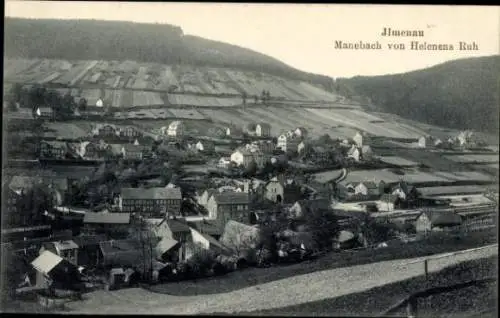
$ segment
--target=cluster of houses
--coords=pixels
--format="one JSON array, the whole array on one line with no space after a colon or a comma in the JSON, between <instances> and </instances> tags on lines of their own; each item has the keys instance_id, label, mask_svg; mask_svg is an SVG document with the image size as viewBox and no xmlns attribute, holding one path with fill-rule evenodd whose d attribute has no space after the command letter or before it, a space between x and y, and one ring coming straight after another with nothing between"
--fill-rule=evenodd
<instances>
[{"instance_id":1,"label":"cluster of houses","mask_svg":"<svg viewBox=\"0 0 500 318\"><path fill-rule=\"evenodd\" d=\"M429 135L421 136L416 143L417 148L432 148L436 147L463 148L471 148L478 147L485 144L484 140L477 134L469 130L459 132L458 134L449 137L443 141L439 138Z\"/></svg>"},{"instance_id":2,"label":"cluster of houses","mask_svg":"<svg viewBox=\"0 0 500 318\"><path fill-rule=\"evenodd\" d=\"M141 188L122 188L114 203L114 209L100 212L84 212L81 235L44 243L33 265L39 274L36 280L43 284L56 266L77 269L81 266L87 267L120 268L124 271L129 267L146 266L145 258L152 259L151 264L157 273L168 264L187 261L194 253L193 246L215 251L220 254L228 255L235 254L228 237L237 230L255 234L262 222L274 211L276 206L293 221L305 216L308 212L316 209L371 212L387 212L414 207L420 198L416 187L403 181L395 184L372 180L318 184L276 174L268 180L248 179L221 179L216 187L198 190L194 198L195 204L203 208L206 214L189 216L183 211L184 202L191 200L176 186ZM81 158L94 160L122 158L138 161L158 155L152 151L152 141L162 141L157 149L161 151L181 148L213 155L219 153L214 142L206 139L197 140L187 136L183 121L174 121L153 133L139 131L136 127L107 124L96 124L90 132L89 140L77 143L58 141L43 141L40 145L40 156L48 158ZM235 166L247 168L254 164L258 168L263 168L267 162L275 163L288 160L284 154L291 153L296 154L313 153L315 163L329 163L332 159L328 145L312 145L306 129L301 127L280 134L274 142L272 138L271 127L268 123L255 123L246 127L246 132L254 140L230 150L216 162L217 167L225 169ZM47 184L53 195L53 205L60 207L69 188L61 182L12 178L7 186L9 215L17 215L19 223L30 223L25 219L33 217L26 213L19 213L15 208L23 193L29 187L26 183L34 184L38 183ZM437 214L430 210L419 213L414 224L418 233L460 225L462 219L456 214L445 213ZM344 149L346 158L357 162L371 158L373 154L366 135L358 132L350 139L341 140L338 146ZM132 231L145 221L153 235L151 256L145 256L143 238L129 238ZM292 234L297 246L311 246L310 239ZM433 137L422 137L418 142L419 147L425 148L430 144L437 145ZM458 142L470 143L471 135L465 133L457 137ZM228 127L225 132L226 136L234 136L239 129ZM40 108L36 110L41 117L45 110Z\"/></svg>"}]
</instances>

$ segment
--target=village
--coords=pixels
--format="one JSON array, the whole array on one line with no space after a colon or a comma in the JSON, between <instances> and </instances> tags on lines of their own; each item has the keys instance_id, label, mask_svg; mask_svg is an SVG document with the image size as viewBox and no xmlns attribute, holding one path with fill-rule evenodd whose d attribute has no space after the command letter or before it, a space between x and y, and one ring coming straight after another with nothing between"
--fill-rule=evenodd
<instances>
[{"instance_id":1,"label":"village","mask_svg":"<svg viewBox=\"0 0 500 318\"><path fill-rule=\"evenodd\" d=\"M250 123L245 127L217 127L216 137L190 133L184 120L167 121L158 129L145 129L101 117L93 121L84 137L47 136L45 126L66 121L55 116L51 107L37 107L31 111L19 108L7 114L11 147L2 187L6 204L3 214L2 255L11 254L9 291L13 295L41 291L54 295L102 288L113 289L146 283L154 284L220 275L243 268L277 266L281 263L299 262L344 250L386 248L391 245L423 241L437 233L467 238L467 233L494 230L497 216L498 191L491 178L423 178L414 172L417 164L401 157L382 155L390 150L387 140L358 131L349 138L337 138L333 135L311 136L306 128L300 127L272 135L272 124L264 121ZM485 147L470 130L444 140L428 135L412 141L391 141L405 144L421 153ZM98 112L103 103L100 99L95 107Z\"/></svg>"}]
</instances>

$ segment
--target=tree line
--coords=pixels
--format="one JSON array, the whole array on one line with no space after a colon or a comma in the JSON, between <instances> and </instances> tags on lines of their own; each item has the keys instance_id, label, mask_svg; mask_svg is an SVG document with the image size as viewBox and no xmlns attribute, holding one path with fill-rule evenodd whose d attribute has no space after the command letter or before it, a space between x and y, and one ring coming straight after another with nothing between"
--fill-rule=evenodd
<instances>
[{"instance_id":1,"label":"tree line","mask_svg":"<svg viewBox=\"0 0 500 318\"><path fill-rule=\"evenodd\" d=\"M75 110L75 109L84 110L87 108L87 100L84 98L80 98L77 103L74 96L73 97L69 92L62 94L55 90L51 90L39 85L34 85L30 87L25 87L21 84L15 83L6 95L5 99L7 103L8 110L15 111L19 108L26 108L30 109L34 112L39 107L51 107L56 114L56 116L63 117L72 116Z\"/></svg>"}]
</instances>

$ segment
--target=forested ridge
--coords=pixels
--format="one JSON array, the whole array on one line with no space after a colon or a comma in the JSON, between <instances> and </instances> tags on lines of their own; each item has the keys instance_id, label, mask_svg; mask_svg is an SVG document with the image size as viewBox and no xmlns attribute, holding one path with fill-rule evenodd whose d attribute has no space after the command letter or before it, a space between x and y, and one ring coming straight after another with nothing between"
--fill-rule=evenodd
<instances>
[{"instance_id":1,"label":"forested ridge","mask_svg":"<svg viewBox=\"0 0 500 318\"><path fill-rule=\"evenodd\" d=\"M463 129L469 129L498 134L500 55L484 57L461 59L448 62L429 68L401 74L368 77L364 76L359 76L347 79L343 78L336 80L337 89L345 94L361 95L370 99L378 110L399 115L403 117L445 127Z\"/></svg>"},{"instance_id":2,"label":"forested ridge","mask_svg":"<svg viewBox=\"0 0 500 318\"><path fill-rule=\"evenodd\" d=\"M227 67L250 71L264 72L275 75L322 85L326 90L332 90L333 80L327 76L312 74L295 69L283 63L276 59L251 50L233 45L184 34L181 28L173 25L91 20L60 20L5 18L4 31L5 56L17 58L41 58L79 60L132 60L142 62L146 62L170 64L186 64L221 67Z\"/></svg>"}]
</instances>

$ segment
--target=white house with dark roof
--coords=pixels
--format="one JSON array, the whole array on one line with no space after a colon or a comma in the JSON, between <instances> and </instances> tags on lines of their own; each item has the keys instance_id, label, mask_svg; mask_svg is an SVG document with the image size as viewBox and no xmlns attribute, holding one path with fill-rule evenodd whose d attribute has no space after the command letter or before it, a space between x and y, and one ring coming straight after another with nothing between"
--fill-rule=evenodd
<instances>
[{"instance_id":1,"label":"white house with dark roof","mask_svg":"<svg viewBox=\"0 0 500 318\"><path fill-rule=\"evenodd\" d=\"M298 145L302 141L294 135L288 136L290 135L285 134L281 134L277 139L277 148L278 148L285 152L289 151L293 151L298 152Z\"/></svg>"},{"instance_id":2,"label":"white house with dark roof","mask_svg":"<svg viewBox=\"0 0 500 318\"><path fill-rule=\"evenodd\" d=\"M255 128L255 135L258 136L263 137L267 137L271 135L271 128L270 124L266 123L258 123Z\"/></svg>"},{"instance_id":3,"label":"white house with dark roof","mask_svg":"<svg viewBox=\"0 0 500 318\"><path fill-rule=\"evenodd\" d=\"M174 121L170 123L167 130L167 135L173 137L181 137L184 135L185 131L185 127L182 121Z\"/></svg>"},{"instance_id":4,"label":"white house with dark roof","mask_svg":"<svg viewBox=\"0 0 500 318\"><path fill-rule=\"evenodd\" d=\"M248 150L244 148L242 148L235 150L231 155L230 160L236 164L236 165L241 166L248 167L253 160L253 154Z\"/></svg>"}]
</instances>

